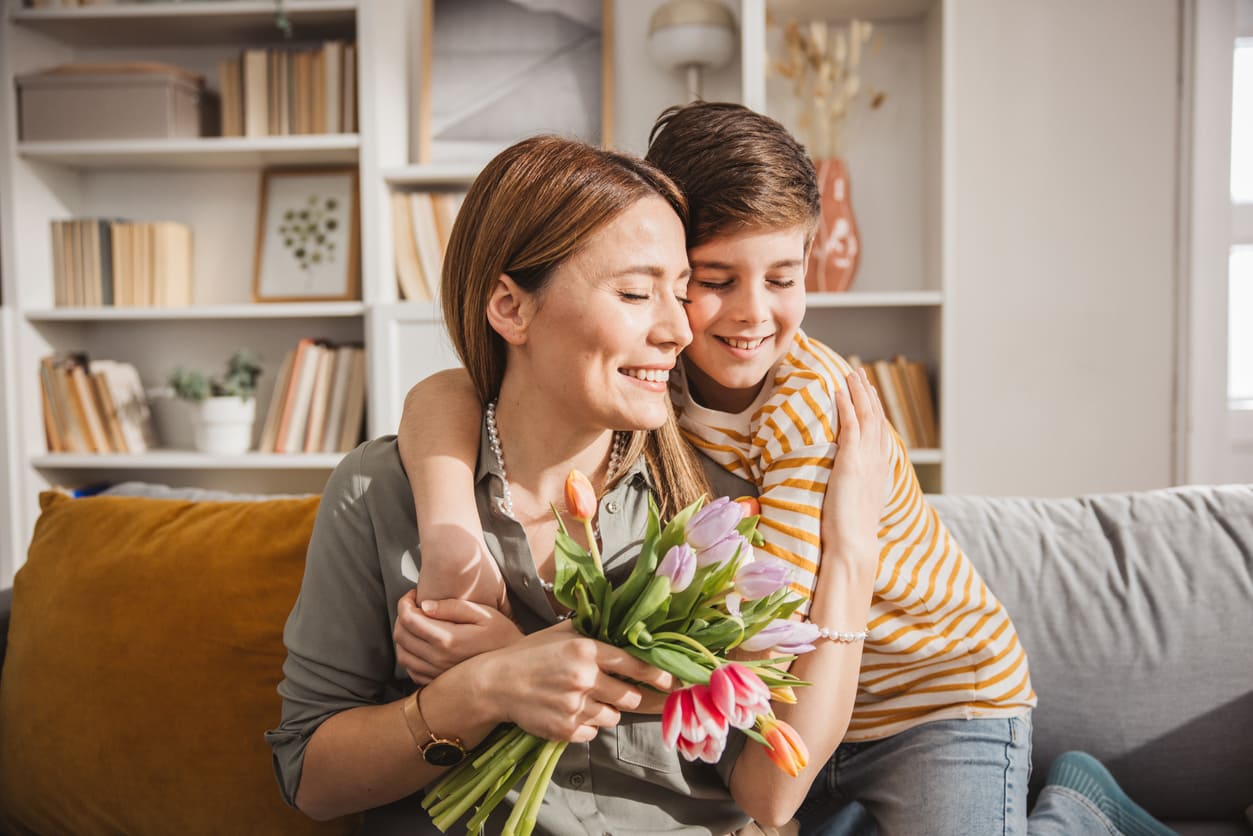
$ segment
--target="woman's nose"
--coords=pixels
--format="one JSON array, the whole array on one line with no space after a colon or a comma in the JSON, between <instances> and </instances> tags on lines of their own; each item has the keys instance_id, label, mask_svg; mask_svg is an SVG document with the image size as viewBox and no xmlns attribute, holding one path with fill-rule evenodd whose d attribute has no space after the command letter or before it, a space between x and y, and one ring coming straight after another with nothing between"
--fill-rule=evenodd
<instances>
[{"instance_id":1,"label":"woman's nose","mask_svg":"<svg viewBox=\"0 0 1253 836\"><path fill-rule=\"evenodd\" d=\"M653 340L657 344L673 348L678 353L692 341L692 334L684 305L677 298L662 294L662 307L652 329Z\"/></svg>"}]
</instances>

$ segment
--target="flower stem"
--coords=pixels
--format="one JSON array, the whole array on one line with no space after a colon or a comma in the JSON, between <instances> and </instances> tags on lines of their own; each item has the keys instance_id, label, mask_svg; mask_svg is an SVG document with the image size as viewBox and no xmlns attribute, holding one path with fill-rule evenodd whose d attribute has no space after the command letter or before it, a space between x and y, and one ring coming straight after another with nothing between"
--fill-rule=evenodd
<instances>
[{"instance_id":1,"label":"flower stem","mask_svg":"<svg viewBox=\"0 0 1253 836\"><path fill-rule=\"evenodd\" d=\"M534 828L543 798L556 765L568 744L563 741L547 741L544 746L521 791L509 818L506 822L502 831L502 836L529 836Z\"/></svg>"},{"instance_id":2,"label":"flower stem","mask_svg":"<svg viewBox=\"0 0 1253 836\"><path fill-rule=\"evenodd\" d=\"M654 640L668 639L679 642L688 646L699 652L703 657L712 663L715 668L721 666L722 661L699 642L692 639L682 634L673 632L661 632L653 635Z\"/></svg>"},{"instance_id":3,"label":"flower stem","mask_svg":"<svg viewBox=\"0 0 1253 836\"><path fill-rule=\"evenodd\" d=\"M591 520L589 519L583 521L588 542L589 550L598 571L602 576L604 575L603 566Z\"/></svg>"},{"instance_id":4,"label":"flower stem","mask_svg":"<svg viewBox=\"0 0 1253 836\"><path fill-rule=\"evenodd\" d=\"M530 735L518 729L519 737L489 768L478 774L475 781L453 796L442 800L427 811L440 831L445 831L472 807L475 802L492 788L501 777L506 775L511 785L518 775L517 764L531 749L538 749L546 740Z\"/></svg>"}]
</instances>

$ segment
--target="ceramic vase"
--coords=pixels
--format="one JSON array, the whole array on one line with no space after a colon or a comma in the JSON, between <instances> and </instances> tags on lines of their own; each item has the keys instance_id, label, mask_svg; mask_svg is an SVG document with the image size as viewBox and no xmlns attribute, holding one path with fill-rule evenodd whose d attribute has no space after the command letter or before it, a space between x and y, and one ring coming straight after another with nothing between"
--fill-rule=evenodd
<instances>
[{"instance_id":1,"label":"ceramic vase","mask_svg":"<svg viewBox=\"0 0 1253 836\"><path fill-rule=\"evenodd\" d=\"M810 292L841 292L850 289L859 263L860 245L857 227L851 204L847 165L843 159L833 158L816 161L822 205L820 222L811 247L805 278L806 289Z\"/></svg>"}]
</instances>

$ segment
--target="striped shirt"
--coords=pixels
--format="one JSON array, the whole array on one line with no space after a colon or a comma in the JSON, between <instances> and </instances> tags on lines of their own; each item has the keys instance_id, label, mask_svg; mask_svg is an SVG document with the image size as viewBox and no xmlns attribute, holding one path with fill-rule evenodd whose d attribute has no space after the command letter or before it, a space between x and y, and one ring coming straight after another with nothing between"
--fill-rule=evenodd
<instances>
[{"instance_id":1,"label":"striped shirt","mask_svg":"<svg viewBox=\"0 0 1253 836\"><path fill-rule=\"evenodd\" d=\"M855 706L846 739L852 741L881 739L928 721L957 718L1017 716L1036 704L1025 654L1006 611L985 584L924 497L900 437L893 432L892 476L879 526L880 555ZM815 585L820 553L821 509L833 462L838 427L834 397L852 367L832 350L798 331L790 351L776 366L753 404L738 415L708 410L691 400L681 362L671 376L672 395L683 432L693 444L730 472L760 488L762 550L793 566L793 590L808 599Z\"/></svg>"}]
</instances>

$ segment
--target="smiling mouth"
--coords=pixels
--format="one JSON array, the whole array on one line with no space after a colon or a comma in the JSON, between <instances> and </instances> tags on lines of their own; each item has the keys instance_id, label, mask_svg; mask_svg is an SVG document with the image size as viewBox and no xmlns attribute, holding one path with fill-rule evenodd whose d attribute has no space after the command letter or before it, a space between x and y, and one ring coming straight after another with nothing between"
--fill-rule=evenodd
<instances>
[{"instance_id":1,"label":"smiling mouth","mask_svg":"<svg viewBox=\"0 0 1253 836\"><path fill-rule=\"evenodd\" d=\"M727 345L733 348L743 350L750 350L755 349L762 345L770 337L742 338L722 337L718 335L717 339Z\"/></svg>"},{"instance_id":2,"label":"smiling mouth","mask_svg":"<svg viewBox=\"0 0 1253 836\"><path fill-rule=\"evenodd\" d=\"M623 368L618 371L625 375L645 382L662 383L667 383L669 379L670 369L627 368Z\"/></svg>"}]
</instances>

